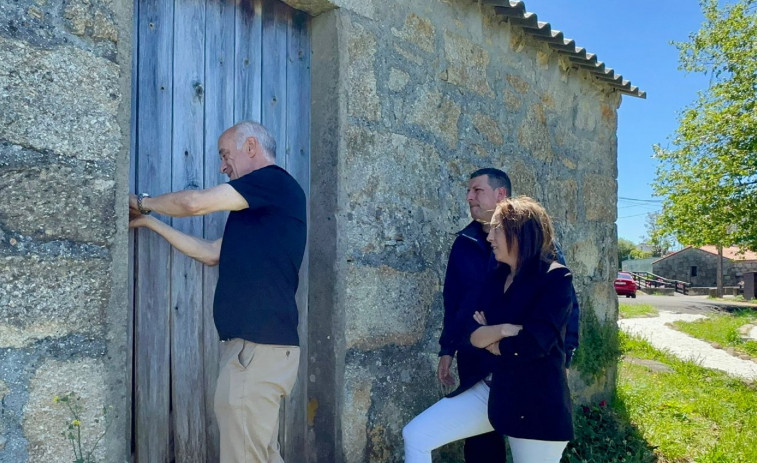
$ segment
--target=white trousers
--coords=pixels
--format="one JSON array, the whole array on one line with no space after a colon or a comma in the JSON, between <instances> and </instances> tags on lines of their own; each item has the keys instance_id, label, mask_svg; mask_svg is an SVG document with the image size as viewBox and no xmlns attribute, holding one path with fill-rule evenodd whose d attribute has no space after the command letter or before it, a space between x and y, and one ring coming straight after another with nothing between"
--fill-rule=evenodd
<instances>
[{"instance_id":1,"label":"white trousers","mask_svg":"<svg viewBox=\"0 0 757 463\"><path fill-rule=\"evenodd\" d=\"M489 387L481 381L474 386L454 398L444 398L421 413L403 428L403 435L405 446L405 463L432 463L431 451L450 442L493 431L492 427L488 419L488 409ZM547 441L507 437L515 463L559 463L568 441Z\"/></svg>"}]
</instances>

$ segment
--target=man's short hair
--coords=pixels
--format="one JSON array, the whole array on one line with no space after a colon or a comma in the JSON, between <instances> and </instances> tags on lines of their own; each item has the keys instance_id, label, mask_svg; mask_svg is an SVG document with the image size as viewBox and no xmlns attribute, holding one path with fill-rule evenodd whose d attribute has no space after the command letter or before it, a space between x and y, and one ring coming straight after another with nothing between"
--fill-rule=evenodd
<instances>
[{"instance_id":1,"label":"man's short hair","mask_svg":"<svg viewBox=\"0 0 757 463\"><path fill-rule=\"evenodd\" d=\"M250 137L255 137L261 145L269 158L273 161L275 161L276 155L276 141L269 131L262 124L252 121L242 121L233 126L237 149L240 149L246 140Z\"/></svg>"},{"instance_id":2,"label":"man's short hair","mask_svg":"<svg viewBox=\"0 0 757 463\"><path fill-rule=\"evenodd\" d=\"M507 196L511 196L512 192L511 183L510 179L506 172L495 168L482 168L472 173L469 178L470 179L485 175L487 176L488 184L492 189L505 188Z\"/></svg>"}]
</instances>

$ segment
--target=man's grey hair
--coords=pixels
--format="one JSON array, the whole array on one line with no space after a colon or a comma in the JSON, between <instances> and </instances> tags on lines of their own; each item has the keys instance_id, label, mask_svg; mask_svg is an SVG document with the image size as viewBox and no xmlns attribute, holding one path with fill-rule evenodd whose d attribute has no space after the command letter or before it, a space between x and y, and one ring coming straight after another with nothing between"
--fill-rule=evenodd
<instances>
[{"instance_id":1,"label":"man's grey hair","mask_svg":"<svg viewBox=\"0 0 757 463\"><path fill-rule=\"evenodd\" d=\"M276 141L269 131L262 124L252 121L243 121L236 124L232 127L235 138L237 149L241 149L245 141L250 137L255 137L263 148L267 157L273 161L276 159Z\"/></svg>"}]
</instances>

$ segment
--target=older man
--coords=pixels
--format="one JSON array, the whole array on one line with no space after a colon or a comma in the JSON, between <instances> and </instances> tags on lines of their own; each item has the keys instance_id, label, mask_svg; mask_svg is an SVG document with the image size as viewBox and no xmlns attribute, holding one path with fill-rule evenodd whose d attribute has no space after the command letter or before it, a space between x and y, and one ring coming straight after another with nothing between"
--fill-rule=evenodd
<instances>
[{"instance_id":1,"label":"older man","mask_svg":"<svg viewBox=\"0 0 757 463\"><path fill-rule=\"evenodd\" d=\"M187 190L151 197L145 193L130 196L130 228L145 227L161 235L182 253L208 265L219 265L219 277L214 300L214 319L221 341L221 361L214 404L220 431L220 459L222 463L283 462L279 452L278 435L278 418L281 398L290 393L295 383L299 361L298 314L295 297L298 285L298 274L306 244L306 201L304 192L293 177L275 164L276 142L268 131L259 123L244 121L226 130L218 140L218 151L221 158L221 171L230 178L228 183L203 190ZM177 217L204 215L218 211L230 211L222 238L210 241L185 234L148 215L152 212Z\"/></svg>"},{"instance_id":2,"label":"older man","mask_svg":"<svg viewBox=\"0 0 757 463\"><path fill-rule=\"evenodd\" d=\"M497 203L512 194L511 180L504 171L493 168L484 168L471 173L468 183L467 198L472 222L459 232L450 251L443 292L445 314L442 333L439 340L440 347L437 377L444 386L454 386L455 381L450 372L452 361L457 353L457 365L461 383L479 371L479 362L483 361L478 351L457 348L459 321L461 314L475 306L485 273L494 263L491 253L491 247L486 239L488 224ZM466 463L502 462L507 460L503 436L493 432L465 439L464 454ZM578 344L579 306L574 293L574 303L566 338L566 368L570 363L573 352ZM564 264L564 260L558 249L558 259Z\"/></svg>"}]
</instances>

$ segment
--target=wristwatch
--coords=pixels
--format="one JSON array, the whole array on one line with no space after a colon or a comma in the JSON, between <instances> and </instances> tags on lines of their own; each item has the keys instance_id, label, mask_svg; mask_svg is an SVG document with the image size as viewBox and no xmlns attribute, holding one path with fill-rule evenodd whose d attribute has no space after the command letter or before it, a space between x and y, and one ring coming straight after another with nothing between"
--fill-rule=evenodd
<instances>
[{"instance_id":1,"label":"wristwatch","mask_svg":"<svg viewBox=\"0 0 757 463\"><path fill-rule=\"evenodd\" d=\"M148 215L152 212L151 211L150 209L145 209L143 206L143 199L151 196L147 193L140 193L137 197L137 202L138 208L140 213L144 215Z\"/></svg>"}]
</instances>

